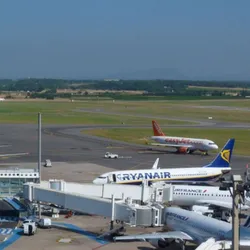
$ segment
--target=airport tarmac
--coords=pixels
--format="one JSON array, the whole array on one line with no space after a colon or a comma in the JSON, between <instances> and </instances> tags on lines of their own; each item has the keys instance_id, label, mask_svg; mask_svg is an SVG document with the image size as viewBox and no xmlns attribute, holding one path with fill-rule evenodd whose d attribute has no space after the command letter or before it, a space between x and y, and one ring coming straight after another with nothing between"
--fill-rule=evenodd
<instances>
[{"instance_id":1,"label":"airport tarmac","mask_svg":"<svg viewBox=\"0 0 250 250\"><path fill-rule=\"evenodd\" d=\"M23 250L29 249L46 250L58 249L95 250L99 249L108 250L114 250L118 249L123 250L151 250L156 249L147 242L109 242L102 244L91 238L82 234L55 228L49 229L38 229L38 233L31 237L23 236L5 249L12 250L20 249ZM82 182L80 183L90 182L101 173L109 171L112 169L95 164L83 163L72 163L54 162L53 167L51 168L42 168L42 179L47 180L56 178L59 179L63 179L67 181ZM88 232L99 235L109 231L109 218L105 218L100 216L87 216L83 215L79 216L78 215L65 219L64 215L60 215L60 218L51 220L55 222L62 222L72 224L81 228ZM158 232L162 230L161 226L156 228L132 227L126 227L126 234L136 234ZM31 168L35 164L31 163L26 163L24 164L27 168ZM70 240L70 243L60 243L60 239ZM194 247L190 245L185 249L189 250L193 250ZM179 249L178 247L173 247L172 250Z\"/></svg>"},{"instance_id":2,"label":"airport tarmac","mask_svg":"<svg viewBox=\"0 0 250 250\"><path fill-rule=\"evenodd\" d=\"M188 155L176 154L165 150L159 151L150 150L152 147L145 145L142 146L89 136L79 133L83 126L72 126L68 125L60 126L56 125L50 126L43 126L42 141L42 161L49 158L52 162L52 168L42 168L42 180L55 179L64 179L65 181L84 182L90 182L97 176L102 173L115 170L151 168L156 158L160 157L159 166L162 168L177 167L199 167L208 163L213 159L215 155L203 156L199 154ZM101 245L85 237L55 229L51 229L52 231L47 232L43 230L33 237L22 237L6 249L69 249L107 249L146 250L155 249L148 243L113 243L106 245ZM37 164L38 146L37 125L9 124L0 124L0 136L1 140L0 145L5 144L11 144L11 147L0 147L0 154L18 153L29 152L29 155L16 157L4 158L0 158L0 168L11 168L15 167L24 168L36 168ZM82 228L89 230L88 225L92 225L92 228L107 230L107 220L103 218L86 216L81 220L74 216L67 221L73 224L78 224ZM232 173L243 175L246 164L250 162L250 157L244 157L232 155ZM104 155L107 151L118 154L121 158L115 159L104 159ZM76 239L70 243L61 243L57 242L59 238L71 238ZM144 233L149 229L139 229L133 231L137 233Z\"/></svg>"},{"instance_id":3,"label":"airport tarmac","mask_svg":"<svg viewBox=\"0 0 250 250\"><path fill-rule=\"evenodd\" d=\"M24 236L20 238L6 249L11 250L15 250L19 249L23 250L27 249L48 250L52 250L56 249L61 250L67 249L80 250L95 250L99 249L106 250L154 250L155 248L147 242L106 242L103 244L81 234L69 231L53 228L49 229L38 229L37 234L31 237ZM74 216L68 219L66 219L62 216L63 217L57 221L62 221L81 227L86 227L84 229L94 233L97 232L101 234L104 226L108 227L108 220L97 216L92 217L86 216ZM159 228L128 228L127 233L133 234L134 233L148 233L162 230ZM196 249L192 246L189 246L185 249L190 250ZM179 248L175 247L171 247L171 250L178 250ZM59 242L63 240L66 241L70 241L69 243L65 242Z\"/></svg>"},{"instance_id":4,"label":"airport tarmac","mask_svg":"<svg viewBox=\"0 0 250 250\"><path fill-rule=\"evenodd\" d=\"M215 156L215 154L204 156L198 152L191 155L185 154L178 154L162 148L158 148L158 151L150 149L157 147L151 147L147 145L139 145L127 143L86 135L80 133L82 126L71 126L67 125L63 126L53 125L55 126L43 126L42 141L42 162L49 158L52 162L68 162L72 163L83 162L96 164L118 170L150 168L159 156L159 164L160 168L198 167L208 164ZM13 157L0 157L0 164L8 163L15 167L17 163L24 162L34 163L35 168L38 156L37 125L30 125L0 124L0 135L1 141L0 145L5 144L11 144L11 147L0 147L0 154L19 153L28 152L29 155ZM245 170L245 166L250 162L250 157L232 155L232 172L235 174L243 174ZM107 151L118 154L121 157L118 159L104 159L104 155Z\"/></svg>"}]
</instances>

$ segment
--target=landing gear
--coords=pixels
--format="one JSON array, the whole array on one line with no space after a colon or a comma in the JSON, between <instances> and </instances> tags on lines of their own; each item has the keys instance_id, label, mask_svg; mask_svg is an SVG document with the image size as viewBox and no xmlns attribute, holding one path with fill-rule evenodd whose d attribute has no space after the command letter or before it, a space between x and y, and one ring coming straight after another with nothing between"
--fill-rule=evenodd
<instances>
[{"instance_id":1,"label":"landing gear","mask_svg":"<svg viewBox=\"0 0 250 250\"><path fill-rule=\"evenodd\" d=\"M180 246L180 250L185 250L186 249L185 246L186 242L184 240L178 239L180 240L175 240L178 245Z\"/></svg>"},{"instance_id":2,"label":"landing gear","mask_svg":"<svg viewBox=\"0 0 250 250\"><path fill-rule=\"evenodd\" d=\"M192 154L194 151L195 150L187 149L186 152L188 154Z\"/></svg>"},{"instance_id":3,"label":"landing gear","mask_svg":"<svg viewBox=\"0 0 250 250\"><path fill-rule=\"evenodd\" d=\"M208 154L208 152L206 151L201 151L202 153L202 155L207 156Z\"/></svg>"}]
</instances>

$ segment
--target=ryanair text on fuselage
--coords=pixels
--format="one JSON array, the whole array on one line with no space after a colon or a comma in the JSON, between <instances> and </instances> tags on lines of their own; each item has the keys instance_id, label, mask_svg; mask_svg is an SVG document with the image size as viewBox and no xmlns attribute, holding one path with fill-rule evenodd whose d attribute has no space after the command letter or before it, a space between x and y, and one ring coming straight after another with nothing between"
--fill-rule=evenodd
<instances>
[{"instance_id":1,"label":"ryanair text on fuselage","mask_svg":"<svg viewBox=\"0 0 250 250\"><path fill-rule=\"evenodd\" d=\"M166 179L171 178L171 176L170 172L162 171L158 172L153 172L135 173L131 173L117 174L116 177L119 181L133 180L152 179Z\"/></svg>"}]
</instances>

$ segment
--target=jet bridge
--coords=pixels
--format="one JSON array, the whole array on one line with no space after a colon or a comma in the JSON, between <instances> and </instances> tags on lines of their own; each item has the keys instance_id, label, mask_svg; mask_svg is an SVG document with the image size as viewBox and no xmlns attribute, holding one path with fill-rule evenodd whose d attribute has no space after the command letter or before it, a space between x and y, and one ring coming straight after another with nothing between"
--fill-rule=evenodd
<instances>
[{"instance_id":1,"label":"jet bridge","mask_svg":"<svg viewBox=\"0 0 250 250\"><path fill-rule=\"evenodd\" d=\"M164 206L160 204L166 200L171 201L172 197L172 187L169 185L164 187L158 186L149 187L148 185L136 186L127 185L109 184L100 185L72 183L61 180L51 180L47 182L42 181L40 184L34 183L24 183L23 194L24 198L32 202L42 202L55 204L63 207L67 209L84 213L103 216L111 218L111 221L121 221L130 225L131 226L161 226L164 224L163 217Z\"/></svg>"}]
</instances>

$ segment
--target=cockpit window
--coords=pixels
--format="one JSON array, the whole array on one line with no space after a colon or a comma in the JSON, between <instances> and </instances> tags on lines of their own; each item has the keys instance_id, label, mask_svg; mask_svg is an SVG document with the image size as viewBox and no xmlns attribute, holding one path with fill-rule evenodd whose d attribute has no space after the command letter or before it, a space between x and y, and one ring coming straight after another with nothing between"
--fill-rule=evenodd
<instances>
[{"instance_id":1,"label":"cockpit window","mask_svg":"<svg viewBox=\"0 0 250 250\"><path fill-rule=\"evenodd\" d=\"M97 178L101 179L106 179L106 177L105 177L104 177L101 176Z\"/></svg>"},{"instance_id":2,"label":"cockpit window","mask_svg":"<svg viewBox=\"0 0 250 250\"><path fill-rule=\"evenodd\" d=\"M215 145L215 143L207 143L210 145Z\"/></svg>"}]
</instances>

